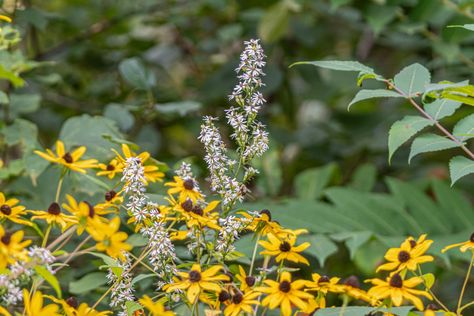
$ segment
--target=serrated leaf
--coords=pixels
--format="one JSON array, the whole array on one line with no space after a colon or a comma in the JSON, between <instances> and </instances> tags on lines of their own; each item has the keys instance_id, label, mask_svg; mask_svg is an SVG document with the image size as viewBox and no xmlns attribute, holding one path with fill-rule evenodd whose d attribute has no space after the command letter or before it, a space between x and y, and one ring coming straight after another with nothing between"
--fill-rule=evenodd
<instances>
[{"instance_id":1,"label":"serrated leaf","mask_svg":"<svg viewBox=\"0 0 474 316\"><path fill-rule=\"evenodd\" d=\"M453 148L459 146L455 142L445 137L439 135L428 133L429 134L424 134L418 137L413 141L410 152L409 159L408 159L410 164L411 159L417 155L421 153L437 151L445 150L446 149Z\"/></svg>"},{"instance_id":2,"label":"serrated leaf","mask_svg":"<svg viewBox=\"0 0 474 316\"><path fill-rule=\"evenodd\" d=\"M438 121L445 117L450 116L463 104L460 102L455 101L446 99L438 99L433 102L428 104L424 104L425 111L434 119Z\"/></svg>"},{"instance_id":3,"label":"serrated leaf","mask_svg":"<svg viewBox=\"0 0 474 316\"><path fill-rule=\"evenodd\" d=\"M461 156L456 156L450 160L449 165L451 181L451 186L461 178L469 174L474 173L474 160Z\"/></svg>"},{"instance_id":4,"label":"serrated leaf","mask_svg":"<svg viewBox=\"0 0 474 316\"><path fill-rule=\"evenodd\" d=\"M107 283L106 273L100 272L94 272L84 276L80 279L69 283L69 291L74 294L82 294L88 292L97 288Z\"/></svg>"},{"instance_id":5,"label":"serrated leaf","mask_svg":"<svg viewBox=\"0 0 474 316\"><path fill-rule=\"evenodd\" d=\"M352 100L348 106L348 110L350 110L350 107L354 104L361 101L374 98L389 97L404 97L398 93L394 91L382 89L375 89L373 90L360 90Z\"/></svg>"},{"instance_id":6,"label":"serrated leaf","mask_svg":"<svg viewBox=\"0 0 474 316\"><path fill-rule=\"evenodd\" d=\"M458 122L453 129L453 135L457 138L462 142L463 142L469 139L474 138L474 114L472 114L465 117L459 121Z\"/></svg>"},{"instance_id":7,"label":"serrated leaf","mask_svg":"<svg viewBox=\"0 0 474 316\"><path fill-rule=\"evenodd\" d=\"M431 76L429 70L420 64L416 63L402 69L394 78L394 85L409 97L416 95L418 93L423 93L430 82Z\"/></svg>"},{"instance_id":8,"label":"serrated leaf","mask_svg":"<svg viewBox=\"0 0 474 316\"><path fill-rule=\"evenodd\" d=\"M391 161L391 159L396 150L413 136L424 128L435 123L425 118L418 116L406 116L400 120L395 122L391 127L389 133L388 141L389 157L389 164Z\"/></svg>"},{"instance_id":9,"label":"serrated leaf","mask_svg":"<svg viewBox=\"0 0 474 316\"><path fill-rule=\"evenodd\" d=\"M62 297L61 289L59 283L57 279L49 270L42 266L35 266L34 270L46 281L51 285L56 292L58 299Z\"/></svg>"}]
</instances>

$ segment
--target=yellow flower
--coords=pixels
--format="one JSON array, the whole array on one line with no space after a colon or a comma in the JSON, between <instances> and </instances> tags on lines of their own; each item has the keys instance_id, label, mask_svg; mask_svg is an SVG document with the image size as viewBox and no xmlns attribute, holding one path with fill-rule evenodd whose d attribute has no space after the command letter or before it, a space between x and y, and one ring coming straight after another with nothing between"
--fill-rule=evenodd
<instances>
[{"instance_id":1,"label":"yellow flower","mask_svg":"<svg viewBox=\"0 0 474 316\"><path fill-rule=\"evenodd\" d=\"M81 235L86 228L93 225L93 220L97 219L103 222L108 221L104 218L100 217L101 209L96 209L89 203L85 201L77 202L72 196L68 194L66 198L69 204L63 203L63 208L75 216L78 222L77 229L77 234Z\"/></svg>"},{"instance_id":2,"label":"yellow flower","mask_svg":"<svg viewBox=\"0 0 474 316\"><path fill-rule=\"evenodd\" d=\"M177 176L174 176L174 182L169 182L165 183L165 187L166 186L172 187L166 192L170 195L179 194L178 199L181 203L189 199L195 204L198 200L202 200L203 198L202 194L196 190L196 185L193 179L189 178L185 180Z\"/></svg>"},{"instance_id":3,"label":"yellow flower","mask_svg":"<svg viewBox=\"0 0 474 316\"><path fill-rule=\"evenodd\" d=\"M13 316L7 311L9 310L7 310L1 306L0 307L0 316Z\"/></svg>"},{"instance_id":4,"label":"yellow flower","mask_svg":"<svg viewBox=\"0 0 474 316\"><path fill-rule=\"evenodd\" d=\"M154 165L145 164L150 158L150 154L147 152L143 152L137 155L131 150L127 144L123 144L121 145L123 156L118 153L117 151L113 150L116 153L118 161L124 166L128 158L135 157L139 158L144 168L144 174L146 181L152 182L161 181L164 176L163 172L157 171L159 170L158 166Z\"/></svg>"},{"instance_id":5,"label":"yellow flower","mask_svg":"<svg viewBox=\"0 0 474 316\"><path fill-rule=\"evenodd\" d=\"M26 225L30 226L33 224L27 220L22 218L20 215L26 215L25 206L17 205L19 202L19 200L14 198L7 200L4 194L0 191L0 221L7 219L18 224Z\"/></svg>"},{"instance_id":6,"label":"yellow flower","mask_svg":"<svg viewBox=\"0 0 474 316\"><path fill-rule=\"evenodd\" d=\"M260 241L259 244L263 246L265 250L259 253L265 255L276 256L276 262L281 262L279 261L286 260L298 263L300 262L309 265L308 260L298 253L303 251L309 247L310 243L306 242L298 246L295 246L296 241L296 237L291 235L288 238L281 240L271 233L267 235L268 241Z\"/></svg>"},{"instance_id":7,"label":"yellow flower","mask_svg":"<svg viewBox=\"0 0 474 316\"><path fill-rule=\"evenodd\" d=\"M124 165L120 162L119 161L118 159L114 158L107 165L100 163L98 164L98 168L102 170L96 173L97 176L106 176L110 179L113 179L117 173L122 173Z\"/></svg>"},{"instance_id":8,"label":"yellow flower","mask_svg":"<svg viewBox=\"0 0 474 316\"><path fill-rule=\"evenodd\" d=\"M44 159L49 161L55 163L62 165L74 171L86 174L86 169L95 168L98 161L94 159L80 160L80 159L85 153L87 149L83 146L79 147L71 152L66 152L64 144L62 141L58 140L56 143L56 154L51 150L46 148L46 153L36 150L35 153Z\"/></svg>"},{"instance_id":9,"label":"yellow flower","mask_svg":"<svg viewBox=\"0 0 474 316\"><path fill-rule=\"evenodd\" d=\"M384 281L379 279L372 279L365 281L371 283L375 286L369 289L368 294L378 299L383 299L390 298L391 302L396 306L400 306L403 302L403 298L413 303L416 308L421 311L423 310L423 305L422 300L417 296L423 296L431 300L433 299L430 294L425 291L415 289L413 288L423 283L423 279L419 277L415 277L405 280L397 273L394 273Z\"/></svg>"},{"instance_id":10,"label":"yellow flower","mask_svg":"<svg viewBox=\"0 0 474 316\"><path fill-rule=\"evenodd\" d=\"M118 231L120 226L120 217L115 217L108 223L104 223L96 218L93 220L93 224L87 228L88 232L97 243L96 246L97 250L101 251L105 251L108 255L114 258L119 258L123 260L124 258L123 252L128 251L132 249L131 245L124 242L128 237L127 233Z\"/></svg>"},{"instance_id":11,"label":"yellow flower","mask_svg":"<svg viewBox=\"0 0 474 316\"><path fill-rule=\"evenodd\" d=\"M249 314L253 312L253 306L261 304L256 300L260 295L260 293L252 291L250 291L244 294L237 291L230 299L230 303L224 310L224 316L238 316L242 312L249 313Z\"/></svg>"},{"instance_id":12,"label":"yellow flower","mask_svg":"<svg viewBox=\"0 0 474 316\"><path fill-rule=\"evenodd\" d=\"M28 260L27 253L24 248L30 244L32 240L28 240L20 241L23 239L24 233L22 230L17 231L13 234L5 231L2 225L0 225L0 269L4 268L9 264L14 264L17 260L21 260L25 261Z\"/></svg>"},{"instance_id":13,"label":"yellow flower","mask_svg":"<svg viewBox=\"0 0 474 316\"><path fill-rule=\"evenodd\" d=\"M61 300L49 295L44 296L50 299L55 303L61 305L64 312L66 316L107 316L113 313L110 311L103 311L99 312L89 307L87 303L82 303L79 305L75 297L70 297L65 300Z\"/></svg>"},{"instance_id":14,"label":"yellow flower","mask_svg":"<svg viewBox=\"0 0 474 316\"><path fill-rule=\"evenodd\" d=\"M256 278L253 276L247 276L247 275L243 267L239 265L239 274L236 275L236 277L240 282L240 288L245 294L248 290L249 292L253 286L254 286L256 282Z\"/></svg>"},{"instance_id":15,"label":"yellow flower","mask_svg":"<svg viewBox=\"0 0 474 316\"><path fill-rule=\"evenodd\" d=\"M365 301L373 306L377 306L381 303L377 299L369 295L367 292L360 288L360 284L358 278L355 276L350 276L344 280L342 287L343 292L349 296L356 299Z\"/></svg>"},{"instance_id":16,"label":"yellow flower","mask_svg":"<svg viewBox=\"0 0 474 316\"><path fill-rule=\"evenodd\" d=\"M472 233L469 240L464 242L454 244L447 246L444 248L442 250L443 253L450 249L454 248L459 247L461 252L465 252L468 250L474 250L474 233Z\"/></svg>"},{"instance_id":17,"label":"yellow flower","mask_svg":"<svg viewBox=\"0 0 474 316\"><path fill-rule=\"evenodd\" d=\"M267 287L257 287L255 291L269 294L262 300L262 305L272 309L279 307L283 316L290 316L292 312L292 304L299 308L301 310L306 310L308 306L307 300L308 300L314 297L310 294L301 290L303 288L307 281L303 280L299 280L292 282L291 275L289 272L285 271L281 275L279 282L271 280L263 280Z\"/></svg>"},{"instance_id":18,"label":"yellow flower","mask_svg":"<svg viewBox=\"0 0 474 316\"><path fill-rule=\"evenodd\" d=\"M187 226L190 227L196 226L202 228L206 226L212 229L219 230L222 228L217 224L218 212L212 212L217 206L219 203L219 201L212 201L205 206L204 209L198 205L194 205L191 211L183 214L184 215L188 215L186 222Z\"/></svg>"},{"instance_id":19,"label":"yellow flower","mask_svg":"<svg viewBox=\"0 0 474 316\"><path fill-rule=\"evenodd\" d=\"M150 311L149 315L156 316L173 316L176 314L172 311L167 311L163 305L163 304L158 301L157 302L153 302L151 298L144 294L143 298L139 299L139 303L148 310Z\"/></svg>"},{"instance_id":20,"label":"yellow flower","mask_svg":"<svg viewBox=\"0 0 474 316\"><path fill-rule=\"evenodd\" d=\"M94 208L98 213L102 214L106 214L114 212L119 210L120 206L123 202L124 198L121 195L122 191L117 192L113 190L109 190L111 191L107 191L104 195L105 202L97 204L96 204Z\"/></svg>"},{"instance_id":21,"label":"yellow flower","mask_svg":"<svg viewBox=\"0 0 474 316\"><path fill-rule=\"evenodd\" d=\"M9 17L4 15L0 15L0 20L7 21L5 22L11 23L12 21L13 20Z\"/></svg>"},{"instance_id":22,"label":"yellow flower","mask_svg":"<svg viewBox=\"0 0 474 316\"><path fill-rule=\"evenodd\" d=\"M391 270L399 271L406 269L413 271L417 269L418 265L424 263L434 261L433 257L428 255L424 255L431 245L433 241L431 240L426 240L426 234L422 234L416 242L412 237L407 238L401 245L400 248L390 248L385 255L385 259L389 262L378 267L376 271L384 270L393 271Z\"/></svg>"},{"instance_id":23,"label":"yellow flower","mask_svg":"<svg viewBox=\"0 0 474 316\"><path fill-rule=\"evenodd\" d=\"M272 234L277 236L281 233L283 229L280 224L272 220L271 214L269 210L264 209L254 216L253 216L246 212L238 212L238 214L243 215L245 219L250 220L250 224L247 227L247 229L254 231L262 235Z\"/></svg>"},{"instance_id":24,"label":"yellow flower","mask_svg":"<svg viewBox=\"0 0 474 316\"><path fill-rule=\"evenodd\" d=\"M317 273L312 273L312 281L308 281L306 286L309 291L317 291L326 294L329 292L336 293L340 293L344 291L343 286L339 284L340 278L334 277L330 278L324 275L322 276Z\"/></svg>"},{"instance_id":25,"label":"yellow flower","mask_svg":"<svg viewBox=\"0 0 474 316\"><path fill-rule=\"evenodd\" d=\"M50 304L43 307L43 303L44 299L42 294L40 291L36 291L31 298L29 291L24 288L23 293L25 312L25 316L62 316L59 312L59 306L55 304Z\"/></svg>"},{"instance_id":26,"label":"yellow flower","mask_svg":"<svg viewBox=\"0 0 474 316\"><path fill-rule=\"evenodd\" d=\"M215 293L221 292L221 288L218 284L219 281L228 281L229 279L228 275L217 274L222 268L222 266L216 265L211 267L205 271L201 271L201 268L199 264L193 264L189 273L185 272L177 272L181 280L175 279L174 283L165 285L163 288L167 292L171 292L177 290L186 290L186 294L188 301L192 304L194 304L200 293L205 290Z\"/></svg>"},{"instance_id":27,"label":"yellow flower","mask_svg":"<svg viewBox=\"0 0 474 316\"><path fill-rule=\"evenodd\" d=\"M327 307L326 306L326 302L323 296L322 298L318 299L312 298L308 299L308 304L306 309L302 310L303 315L314 315L314 314L318 309Z\"/></svg>"},{"instance_id":28,"label":"yellow flower","mask_svg":"<svg viewBox=\"0 0 474 316\"><path fill-rule=\"evenodd\" d=\"M55 223L61 226L62 231L63 231L70 226L77 223L75 216L67 215L61 212L61 209L58 203L54 202L49 206L47 211L29 211L36 216L31 217L32 220L39 219L45 220L49 225Z\"/></svg>"}]
</instances>

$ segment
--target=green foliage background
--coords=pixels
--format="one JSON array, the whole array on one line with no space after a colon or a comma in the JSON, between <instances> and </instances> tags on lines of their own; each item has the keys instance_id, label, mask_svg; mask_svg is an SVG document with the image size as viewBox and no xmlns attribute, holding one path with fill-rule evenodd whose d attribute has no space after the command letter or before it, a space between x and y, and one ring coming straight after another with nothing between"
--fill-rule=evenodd
<instances>
[{"instance_id":1,"label":"green foliage background","mask_svg":"<svg viewBox=\"0 0 474 316\"><path fill-rule=\"evenodd\" d=\"M472 78L474 67L474 32L446 26L473 23L472 1L430 0L330 0L232 1L217 0L187 1L56 0L30 1L12 17L22 33L18 48L0 55L0 76L12 82L2 81L0 137L1 155L5 165L0 171L1 190L19 196L31 207L45 208L54 194L57 172L31 152L35 149L51 146L58 137L70 146L87 145L88 156L104 161L114 154L108 149L128 140L172 167L184 159L193 163L202 180L206 177L202 146L197 140L202 114L221 115L228 105L227 96L237 81L234 73L243 40L260 37L268 57L264 94L267 100L262 119L267 124L271 137L271 150L258 163L261 173L253 185L247 208L270 208L281 222L290 226L309 228L314 267L326 273L369 275L387 247L396 244L406 235L426 232L436 239L435 250L451 242L465 240L472 231L474 176L466 176L450 189L446 161L460 150L456 149L417 156L407 165L409 146L402 146L388 163L387 136L392 123L406 115L416 115L408 103L397 99L362 101L348 112L347 107L359 88L355 85L357 74L317 70L311 66L287 68L290 64L303 60L357 60L373 68L386 77L392 77L407 65L418 62L430 69L433 83L443 80L457 82ZM453 262L446 256L433 267L446 282L443 288L434 287L448 299L455 298L454 289L459 288L459 267L448 273L442 271ZM65 189L94 200L104 192L103 184L79 178ZM74 275L63 275L61 280L70 281L69 292L74 293L88 283L82 278L91 268L79 266ZM473 113L473 106L462 106L455 114L442 122L450 128L461 118ZM8 14L14 1L3 0L3 6ZM245 238L240 241L243 252L252 245ZM146 289L146 279L139 285ZM363 88L373 85L366 81Z\"/></svg>"}]
</instances>

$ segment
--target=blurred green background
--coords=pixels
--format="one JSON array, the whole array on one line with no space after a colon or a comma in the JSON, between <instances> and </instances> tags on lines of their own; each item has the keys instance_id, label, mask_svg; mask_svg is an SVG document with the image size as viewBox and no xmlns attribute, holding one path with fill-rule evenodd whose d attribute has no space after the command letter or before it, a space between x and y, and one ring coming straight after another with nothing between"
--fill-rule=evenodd
<instances>
[{"instance_id":1,"label":"blurred green background","mask_svg":"<svg viewBox=\"0 0 474 316\"><path fill-rule=\"evenodd\" d=\"M447 161L458 149L422 155L407 164L409 146L405 145L388 164L387 137L391 124L405 115L416 113L407 103L396 100L363 101L347 112L347 105L358 90L355 74L332 72L308 66L288 67L296 61L329 59L361 61L386 77L391 77L404 67L414 62L422 63L432 71L433 82L442 80L459 81L472 78L474 66L474 33L446 26L474 23L473 0L336 0L226 1L222 0L192 1L53 0L43 1L24 0L12 17L23 35L19 47L24 59L35 63L35 68L22 76L28 84L18 88L4 83L3 88L10 96L9 113L1 112L2 156L6 166L0 172L2 190L17 194L36 207L44 207L55 189L57 176L30 152L34 149L51 146L59 136L71 145L87 145L89 155L104 161L114 154L108 150L125 139L135 143L172 168L181 160L192 162L201 180L206 177L202 146L197 139L203 114L223 117L223 110L230 105L226 98L237 81L235 71L244 40L260 37L267 56L264 95L268 102L262 109L261 118L270 131L271 149L257 164L262 173L251 186L250 208L264 207L289 212L280 212L282 222L291 226L308 223L316 249L312 251L315 267L329 257L323 271L345 275L356 273L367 275L380 260L387 246L395 244L407 234L431 233L443 240L437 249L450 242L465 240L473 222L462 217L472 218L472 201L474 193L474 177L468 176L459 181L453 189L449 188ZM460 281L462 263L448 277L451 281L438 290L451 300ZM72 182L69 186L82 194L101 196L103 190L92 183L79 188ZM472 111L473 107L463 106L455 115L442 121L448 128ZM429 224L431 213L440 215L443 225ZM452 263L446 255L437 265L438 272ZM419 227L408 226L409 220L397 220L405 212ZM10 13L15 2L3 0L3 8ZM459 217L449 216L454 208L460 208ZM356 264L342 263L341 258L352 258ZM371 227L369 215L380 214ZM1 63L11 63L10 57L2 56ZM344 240L353 257L342 247Z\"/></svg>"}]
</instances>

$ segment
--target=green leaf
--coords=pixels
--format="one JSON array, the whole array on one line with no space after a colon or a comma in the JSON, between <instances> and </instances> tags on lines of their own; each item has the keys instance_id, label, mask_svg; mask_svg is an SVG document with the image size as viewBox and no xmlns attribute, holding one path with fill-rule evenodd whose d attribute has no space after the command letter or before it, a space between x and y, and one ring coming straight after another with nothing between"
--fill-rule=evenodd
<instances>
[{"instance_id":1,"label":"green leaf","mask_svg":"<svg viewBox=\"0 0 474 316\"><path fill-rule=\"evenodd\" d=\"M377 173L376 167L372 164L364 164L359 166L353 175L351 181L349 185L353 188L359 190L368 192L371 191L374 186L376 181Z\"/></svg>"},{"instance_id":2,"label":"green leaf","mask_svg":"<svg viewBox=\"0 0 474 316\"><path fill-rule=\"evenodd\" d=\"M365 16L369 25L377 36L391 20L392 21L401 10L399 6L395 6L383 5L371 4L365 14Z\"/></svg>"},{"instance_id":3,"label":"green leaf","mask_svg":"<svg viewBox=\"0 0 474 316\"><path fill-rule=\"evenodd\" d=\"M333 163L321 167L308 169L298 174L295 179L295 192L298 197L302 199L307 199L311 200L318 199L322 195L324 188L328 185L337 169L337 165Z\"/></svg>"},{"instance_id":4,"label":"green leaf","mask_svg":"<svg viewBox=\"0 0 474 316\"><path fill-rule=\"evenodd\" d=\"M410 152L408 160L410 164L412 158L421 153L431 152L435 151L439 151L456 147L459 146L455 142L445 137L434 134L428 133L419 136L413 141Z\"/></svg>"},{"instance_id":5,"label":"green leaf","mask_svg":"<svg viewBox=\"0 0 474 316\"><path fill-rule=\"evenodd\" d=\"M474 138L474 114L472 114L465 117L459 121L457 123L454 127L453 130L453 134L459 141L464 142L469 139Z\"/></svg>"},{"instance_id":6,"label":"green leaf","mask_svg":"<svg viewBox=\"0 0 474 316\"><path fill-rule=\"evenodd\" d=\"M446 26L449 28L463 28L470 31L474 31L474 24L466 24L462 25L452 25Z\"/></svg>"},{"instance_id":7,"label":"green leaf","mask_svg":"<svg viewBox=\"0 0 474 316\"><path fill-rule=\"evenodd\" d=\"M32 182L33 185L36 186L38 177L45 171L49 164L49 162L44 159L33 153L30 154L24 157L25 167L26 172L30 178Z\"/></svg>"},{"instance_id":8,"label":"green leaf","mask_svg":"<svg viewBox=\"0 0 474 316\"><path fill-rule=\"evenodd\" d=\"M156 274L151 273L149 274L140 274L134 277L132 280L131 284L134 285L136 283L141 281L142 280L152 277L156 276Z\"/></svg>"},{"instance_id":9,"label":"green leaf","mask_svg":"<svg viewBox=\"0 0 474 316\"><path fill-rule=\"evenodd\" d=\"M349 3L353 1L351 0L331 0L331 10L335 10L339 7Z\"/></svg>"},{"instance_id":10,"label":"green leaf","mask_svg":"<svg viewBox=\"0 0 474 316\"><path fill-rule=\"evenodd\" d=\"M156 104L155 106L155 110L160 113L165 114L170 114L172 115L177 114L180 116L185 116L190 113L195 112L201 109L202 105L200 102L192 101L182 101L180 102L172 102L160 104Z\"/></svg>"},{"instance_id":11,"label":"green leaf","mask_svg":"<svg viewBox=\"0 0 474 316\"><path fill-rule=\"evenodd\" d=\"M104 116L116 122L122 131L127 131L132 127L135 121L134 117L126 107L125 105L121 104L112 103L107 105L104 111Z\"/></svg>"},{"instance_id":12,"label":"green leaf","mask_svg":"<svg viewBox=\"0 0 474 316\"><path fill-rule=\"evenodd\" d=\"M4 65L1 65L0 63L0 78L5 79L11 82L15 88L17 88L22 87L25 83L26 82L15 73L6 69L5 69Z\"/></svg>"},{"instance_id":13,"label":"green leaf","mask_svg":"<svg viewBox=\"0 0 474 316\"><path fill-rule=\"evenodd\" d=\"M153 73L148 71L147 70L139 58L135 57L123 60L119 65L119 69L120 73L125 80L132 86L138 89L145 90L149 90L156 85L156 79Z\"/></svg>"},{"instance_id":14,"label":"green leaf","mask_svg":"<svg viewBox=\"0 0 474 316\"><path fill-rule=\"evenodd\" d=\"M431 273L427 273L427 274L422 275L422 277L424 281L424 283L427 289L431 289L431 288L434 284L435 280L435 276Z\"/></svg>"},{"instance_id":15,"label":"green leaf","mask_svg":"<svg viewBox=\"0 0 474 316\"><path fill-rule=\"evenodd\" d=\"M258 26L258 33L261 39L265 42L269 43L277 41L283 37L287 33L289 26L290 8L287 4L287 0L281 0L269 8L262 17Z\"/></svg>"},{"instance_id":16,"label":"green leaf","mask_svg":"<svg viewBox=\"0 0 474 316\"><path fill-rule=\"evenodd\" d=\"M38 94L10 94L10 105L12 112L19 114L31 113L36 111L40 107L41 96Z\"/></svg>"},{"instance_id":17,"label":"green leaf","mask_svg":"<svg viewBox=\"0 0 474 316\"><path fill-rule=\"evenodd\" d=\"M391 159L396 150L413 136L420 131L426 127L434 124L435 123L425 118L418 116L406 116L400 120L395 122L390 129L389 134L388 140L389 158L389 164L391 161Z\"/></svg>"},{"instance_id":18,"label":"green leaf","mask_svg":"<svg viewBox=\"0 0 474 316\"><path fill-rule=\"evenodd\" d=\"M365 100L374 98L389 97L404 97L398 93L394 91L382 89L375 89L373 90L360 90L348 105L348 110L350 110L351 106L356 103Z\"/></svg>"},{"instance_id":19,"label":"green leaf","mask_svg":"<svg viewBox=\"0 0 474 316\"><path fill-rule=\"evenodd\" d=\"M133 301L126 301L125 304L128 316L133 316L136 311L143 309L141 305L137 302Z\"/></svg>"},{"instance_id":20,"label":"green leaf","mask_svg":"<svg viewBox=\"0 0 474 316\"><path fill-rule=\"evenodd\" d=\"M58 298L61 298L62 296L60 285L57 279L49 270L42 266L35 266L35 271L46 281L51 285L56 292Z\"/></svg>"},{"instance_id":21,"label":"green leaf","mask_svg":"<svg viewBox=\"0 0 474 316\"><path fill-rule=\"evenodd\" d=\"M130 236L129 237L126 242L131 245L135 247L141 247L146 245L147 243L147 239L140 234L134 234Z\"/></svg>"},{"instance_id":22,"label":"green leaf","mask_svg":"<svg viewBox=\"0 0 474 316\"><path fill-rule=\"evenodd\" d=\"M438 121L445 117L450 116L463 104L460 102L455 101L446 99L438 99L433 102L428 104L424 104L425 111L432 117L437 121Z\"/></svg>"},{"instance_id":23,"label":"green leaf","mask_svg":"<svg viewBox=\"0 0 474 316\"><path fill-rule=\"evenodd\" d=\"M360 63L356 61L332 61L326 60L328 61L322 60L324 61L305 61L293 63L290 67L292 67L295 65L307 64L312 65L319 67L333 70L346 71L352 71L359 72L363 74L375 74L373 69Z\"/></svg>"},{"instance_id":24,"label":"green leaf","mask_svg":"<svg viewBox=\"0 0 474 316\"><path fill-rule=\"evenodd\" d=\"M461 178L469 174L474 173L474 160L461 156L456 156L450 160L449 165L450 174L451 180L451 186Z\"/></svg>"},{"instance_id":25,"label":"green leaf","mask_svg":"<svg viewBox=\"0 0 474 316\"><path fill-rule=\"evenodd\" d=\"M11 146L16 145L20 145L24 151L29 151L37 147L37 138L38 130L37 126L33 123L27 120L21 119L15 119L13 124L7 126L1 131L4 135L6 143Z\"/></svg>"},{"instance_id":26,"label":"green leaf","mask_svg":"<svg viewBox=\"0 0 474 316\"><path fill-rule=\"evenodd\" d=\"M69 283L69 291L74 294L81 294L86 293L95 289L107 283L106 273L100 272L94 272L86 275L80 279Z\"/></svg>"},{"instance_id":27,"label":"green leaf","mask_svg":"<svg viewBox=\"0 0 474 316\"><path fill-rule=\"evenodd\" d=\"M9 99L8 95L5 92L1 91L0 92L0 104L8 104L10 102Z\"/></svg>"},{"instance_id":28,"label":"green leaf","mask_svg":"<svg viewBox=\"0 0 474 316\"><path fill-rule=\"evenodd\" d=\"M346 246L349 250L351 260L353 259L358 249L370 239L373 235L373 233L369 231L363 231L361 232L344 232L331 235L331 238L337 241L344 241Z\"/></svg>"},{"instance_id":29,"label":"green leaf","mask_svg":"<svg viewBox=\"0 0 474 316\"><path fill-rule=\"evenodd\" d=\"M416 63L406 67L394 77L394 85L404 93L407 97L412 97L419 93L423 93L430 82L431 76L429 70L420 64Z\"/></svg>"},{"instance_id":30,"label":"green leaf","mask_svg":"<svg viewBox=\"0 0 474 316\"><path fill-rule=\"evenodd\" d=\"M333 254L337 252L338 248L336 244L330 239L326 235L320 234L315 235L305 236L304 235L299 238L300 241L306 241L310 242L311 246L304 251L308 253L314 255L317 259L321 267L323 267L326 259Z\"/></svg>"}]
</instances>

